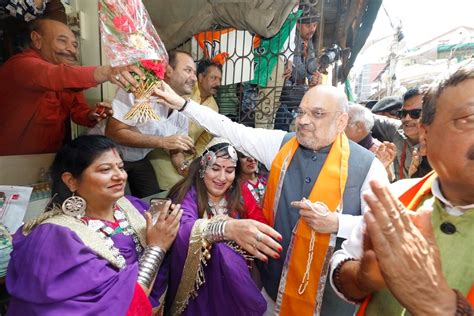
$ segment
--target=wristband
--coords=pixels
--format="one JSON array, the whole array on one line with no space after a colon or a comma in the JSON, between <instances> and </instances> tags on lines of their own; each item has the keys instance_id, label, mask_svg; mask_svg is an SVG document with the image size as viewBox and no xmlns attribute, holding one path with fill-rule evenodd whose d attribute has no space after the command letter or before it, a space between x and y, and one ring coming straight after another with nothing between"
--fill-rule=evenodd
<instances>
[{"instance_id":1,"label":"wristband","mask_svg":"<svg viewBox=\"0 0 474 316\"><path fill-rule=\"evenodd\" d=\"M181 112L185 109L189 102L189 99L185 99L185 101L183 105L178 111Z\"/></svg>"}]
</instances>

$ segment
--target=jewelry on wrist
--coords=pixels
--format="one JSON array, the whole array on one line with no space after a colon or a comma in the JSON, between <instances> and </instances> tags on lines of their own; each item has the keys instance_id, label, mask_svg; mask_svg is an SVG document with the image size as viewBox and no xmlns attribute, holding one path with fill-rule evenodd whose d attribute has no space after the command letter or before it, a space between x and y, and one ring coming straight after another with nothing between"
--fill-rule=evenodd
<instances>
[{"instance_id":1,"label":"jewelry on wrist","mask_svg":"<svg viewBox=\"0 0 474 316\"><path fill-rule=\"evenodd\" d=\"M342 284L340 278L341 271L344 264L350 261L358 261L357 259L353 258L346 258L339 263L334 271L332 276L334 285L339 292L344 295L344 297L348 300L357 304L359 304L363 302L364 298L360 299L356 299L348 296L342 289L343 289Z\"/></svg>"},{"instance_id":2,"label":"jewelry on wrist","mask_svg":"<svg viewBox=\"0 0 474 316\"><path fill-rule=\"evenodd\" d=\"M185 99L185 101L183 105L178 111L181 112L185 109L189 102L189 99Z\"/></svg>"},{"instance_id":3,"label":"jewelry on wrist","mask_svg":"<svg viewBox=\"0 0 474 316\"><path fill-rule=\"evenodd\" d=\"M465 297L457 289L453 289L456 295L456 309L455 316L470 316L474 315L474 311L472 307Z\"/></svg>"},{"instance_id":4,"label":"jewelry on wrist","mask_svg":"<svg viewBox=\"0 0 474 316\"><path fill-rule=\"evenodd\" d=\"M225 240L225 230L226 224L228 220L227 216L217 216L210 220L206 226L203 231L203 238L210 243L219 242Z\"/></svg>"},{"instance_id":5,"label":"jewelry on wrist","mask_svg":"<svg viewBox=\"0 0 474 316\"><path fill-rule=\"evenodd\" d=\"M139 265L137 282L142 285L146 288L150 288L158 270L164 258L166 251L161 248L157 246L147 246L144 251L139 261Z\"/></svg>"}]
</instances>

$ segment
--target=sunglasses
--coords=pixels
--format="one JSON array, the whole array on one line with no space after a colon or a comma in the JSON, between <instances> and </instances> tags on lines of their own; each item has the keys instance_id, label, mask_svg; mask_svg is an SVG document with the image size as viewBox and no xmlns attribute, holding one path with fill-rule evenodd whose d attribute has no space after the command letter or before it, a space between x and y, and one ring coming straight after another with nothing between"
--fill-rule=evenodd
<instances>
[{"instance_id":1,"label":"sunglasses","mask_svg":"<svg viewBox=\"0 0 474 316\"><path fill-rule=\"evenodd\" d=\"M398 118L402 119L403 118L408 114L412 119L419 119L421 115L422 110L420 109L414 109L412 110L401 110L397 111L397 114Z\"/></svg>"}]
</instances>

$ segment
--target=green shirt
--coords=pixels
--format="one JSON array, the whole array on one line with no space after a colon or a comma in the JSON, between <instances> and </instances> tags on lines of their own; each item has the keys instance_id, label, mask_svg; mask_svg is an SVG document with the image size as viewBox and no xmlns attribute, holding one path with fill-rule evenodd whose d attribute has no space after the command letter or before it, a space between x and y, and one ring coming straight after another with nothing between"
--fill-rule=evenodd
<instances>
[{"instance_id":1,"label":"green shirt","mask_svg":"<svg viewBox=\"0 0 474 316\"><path fill-rule=\"evenodd\" d=\"M450 215L445 211L441 202L430 194L420 205L433 204L432 222L434 232L441 256L443 273L447 280L450 287L457 289L466 296L474 282L474 252L472 249L474 238L474 209L466 210L462 216L454 216ZM367 308L366 315L370 316L381 315L387 316L410 315L398 302L387 289L374 293ZM450 235L442 232L440 226L445 220L455 225L456 229L455 233Z\"/></svg>"}]
</instances>

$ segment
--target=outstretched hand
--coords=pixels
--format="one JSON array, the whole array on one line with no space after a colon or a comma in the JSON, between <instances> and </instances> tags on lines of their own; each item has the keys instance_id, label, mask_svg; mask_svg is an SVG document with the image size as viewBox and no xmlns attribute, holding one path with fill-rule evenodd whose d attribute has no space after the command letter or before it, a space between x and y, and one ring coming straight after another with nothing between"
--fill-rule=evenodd
<instances>
[{"instance_id":1,"label":"outstretched hand","mask_svg":"<svg viewBox=\"0 0 474 316\"><path fill-rule=\"evenodd\" d=\"M226 239L235 241L239 246L258 259L265 262L268 262L268 256L276 259L280 258L279 252L281 252L282 248L279 243L274 240L282 241L282 237L279 233L269 226L254 220L248 219L232 219L227 222L225 231Z\"/></svg>"},{"instance_id":2,"label":"outstretched hand","mask_svg":"<svg viewBox=\"0 0 474 316\"><path fill-rule=\"evenodd\" d=\"M370 182L372 193L363 195L370 209L364 216L367 227L367 232L382 275L386 285L399 302L415 315L427 314L434 315L452 315L456 309L456 299L455 294L450 288L442 272L440 255L433 232L430 211L420 211L412 221L408 212L398 199L394 198L389 190L375 181ZM372 256L369 250L368 256Z\"/></svg>"},{"instance_id":3,"label":"outstretched hand","mask_svg":"<svg viewBox=\"0 0 474 316\"><path fill-rule=\"evenodd\" d=\"M165 105L173 109L174 109L178 110L182 108L185 102L185 99L178 95L166 82L162 81L160 86L156 87L155 87L153 95L157 96L157 102Z\"/></svg>"}]
</instances>

